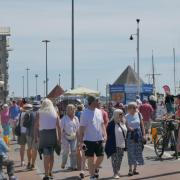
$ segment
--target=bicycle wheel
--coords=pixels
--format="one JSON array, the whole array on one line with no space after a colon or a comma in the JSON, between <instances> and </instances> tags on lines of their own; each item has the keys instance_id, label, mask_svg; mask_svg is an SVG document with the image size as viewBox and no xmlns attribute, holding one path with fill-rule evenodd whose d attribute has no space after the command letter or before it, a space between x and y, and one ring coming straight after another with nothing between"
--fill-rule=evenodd
<instances>
[{"instance_id":1,"label":"bicycle wheel","mask_svg":"<svg viewBox=\"0 0 180 180\"><path fill-rule=\"evenodd\" d=\"M162 135L157 139L159 140L154 140L154 149L157 156L157 157L161 158L164 152L164 150L165 146L164 148L165 145L163 136Z\"/></svg>"}]
</instances>

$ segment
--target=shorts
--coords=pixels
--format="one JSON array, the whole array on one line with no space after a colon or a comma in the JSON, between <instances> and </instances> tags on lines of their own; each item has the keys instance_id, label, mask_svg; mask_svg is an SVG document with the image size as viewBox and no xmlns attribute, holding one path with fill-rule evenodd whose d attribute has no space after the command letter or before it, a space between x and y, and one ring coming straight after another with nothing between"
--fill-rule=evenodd
<instances>
[{"instance_id":1,"label":"shorts","mask_svg":"<svg viewBox=\"0 0 180 180\"><path fill-rule=\"evenodd\" d=\"M151 130L151 121L144 121L144 125L146 132L147 133L150 128Z\"/></svg>"},{"instance_id":2,"label":"shorts","mask_svg":"<svg viewBox=\"0 0 180 180\"><path fill-rule=\"evenodd\" d=\"M42 149L43 155L47 155L52 156L54 153L54 147L47 147Z\"/></svg>"},{"instance_id":3,"label":"shorts","mask_svg":"<svg viewBox=\"0 0 180 180\"><path fill-rule=\"evenodd\" d=\"M27 138L25 133L21 133L20 137L19 135L18 138L18 144L21 145L26 145L27 141Z\"/></svg>"},{"instance_id":4,"label":"shorts","mask_svg":"<svg viewBox=\"0 0 180 180\"><path fill-rule=\"evenodd\" d=\"M26 135L27 145L29 149L33 149L38 150L38 143L35 143L34 138L30 137L31 136L27 136Z\"/></svg>"},{"instance_id":5,"label":"shorts","mask_svg":"<svg viewBox=\"0 0 180 180\"><path fill-rule=\"evenodd\" d=\"M15 128L17 123L17 119L10 119L10 124L11 128Z\"/></svg>"},{"instance_id":6,"label":"shorts","mask_svg":"<svg viewBox=\"0 0 180 180\"><path fill-rule=\"evenodd\" d=\"M95 141L97 142L91 141L84 141L85 146L86 144L86 148L87 150L85 152L85 156L89 157L93 157L95 154L97 157L104 156L104 150L103 141Z\"/></svg>"}]
</instances>

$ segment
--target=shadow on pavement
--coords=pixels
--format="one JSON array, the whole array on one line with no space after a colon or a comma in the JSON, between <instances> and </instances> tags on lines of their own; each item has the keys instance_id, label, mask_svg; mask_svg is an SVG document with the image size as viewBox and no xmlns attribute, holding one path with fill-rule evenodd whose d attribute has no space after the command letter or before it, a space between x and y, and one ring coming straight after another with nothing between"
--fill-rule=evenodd
<instances>
[{"instance_id":1,"label":"shadow on pavement","mask_svg":"<svg viewBox=\"0 0 180 180\"><path fill-rule=\"evenodd\" d=\"M59 180L80 180L81 178L77 176L72 176L74 177L70 177L61 179L56 179Z\"/></svg>"},{"instance_id":2,"label":"shadow on pavement","mask_svg":"<svg viewBox=\"0 0 180 180\"><path fill-rule=\"evenodd\" d=\"M151 179L155 179L161 177L173 175L178 174L180 174L180 171L174 171L176 172L165 173L157 175L150 176L146 177L141 177L143 178L140 177L132 180L140 180Z\"/></svg>"}]
</instances>

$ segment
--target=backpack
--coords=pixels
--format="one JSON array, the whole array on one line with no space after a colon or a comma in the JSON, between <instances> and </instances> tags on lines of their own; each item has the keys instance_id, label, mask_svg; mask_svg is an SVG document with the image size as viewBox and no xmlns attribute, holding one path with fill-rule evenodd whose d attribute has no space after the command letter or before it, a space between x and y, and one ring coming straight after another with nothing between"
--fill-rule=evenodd
<instances>
[{"instance_id":1,"label":"backpack","mask_svg":"<svg viewBox=\"0 0 180 180\"><path fill-rule=\"evenodd\" d=\"M24 118L23 127L28 128L30 128L32 125L32 114L30 113L26 113L24 116Z\"/></svg>"}]
</instances>

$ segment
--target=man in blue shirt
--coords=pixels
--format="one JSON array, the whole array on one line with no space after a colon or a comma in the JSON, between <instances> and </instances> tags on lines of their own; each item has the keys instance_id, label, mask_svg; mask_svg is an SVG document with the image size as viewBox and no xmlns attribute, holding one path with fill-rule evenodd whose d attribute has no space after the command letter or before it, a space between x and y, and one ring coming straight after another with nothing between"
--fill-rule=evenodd
<instances>
[{"instance_id":1,"label":"man in blue shirt","mask_svg":"<svg viewBox=\"0 0 180 180\"><path fill-rule=\"evenodd\" d=\"M15 129L17 121L19 116L20 110L19 106L16 104L16 101L14 101L13 100L12 105L9 110L9 114L11 126L12 127L13 139L15 142Z\"/></svg>"}]
</instances>

